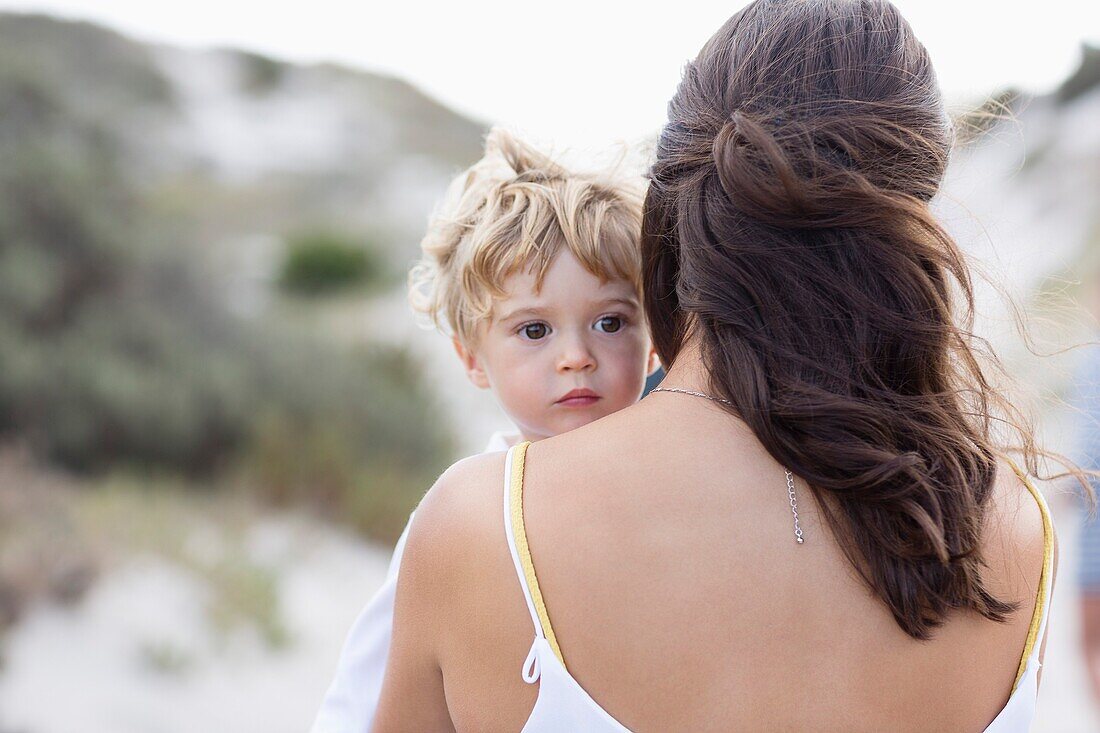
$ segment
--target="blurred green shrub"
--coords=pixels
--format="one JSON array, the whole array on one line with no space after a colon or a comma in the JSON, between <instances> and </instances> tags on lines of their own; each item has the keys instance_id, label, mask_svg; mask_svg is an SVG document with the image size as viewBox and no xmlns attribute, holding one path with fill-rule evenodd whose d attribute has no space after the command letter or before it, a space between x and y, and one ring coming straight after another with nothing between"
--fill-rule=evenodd
<instances>
[{"instance_id":1,"label":"blurred green shrub","mask_svg":"<svg viewBox=\"0 0 1100 733\"><path fill-rule=\"evenodd\" d=\"M346 289L356 285L376 286L388 280L385 260L373 247L356 241L350 236L330 231L315 231L293 235L288 239L286 254L279 277L279 285L287 292L309 295L319 295Z\"/></svg>"},{"instance_id":2,"label":"blurred green shrub","mask_svg":"<svg viewBox=\"0 0 1100 733\"><path fill-rule=\"evenodd\" d=\"M410 512L454 454L450 440L433 417L439 408L424 389L420 366L406 352L380 349L355 349L340 359L318 358L317 353L302 349L280 360L277 373L269 373L271 393L284 396L280 402L269 402L258 415L254 437L242 467L249 483L274 505L310 504L329 517L386 542L396 540Z\"/></svg>"}]
</instances>

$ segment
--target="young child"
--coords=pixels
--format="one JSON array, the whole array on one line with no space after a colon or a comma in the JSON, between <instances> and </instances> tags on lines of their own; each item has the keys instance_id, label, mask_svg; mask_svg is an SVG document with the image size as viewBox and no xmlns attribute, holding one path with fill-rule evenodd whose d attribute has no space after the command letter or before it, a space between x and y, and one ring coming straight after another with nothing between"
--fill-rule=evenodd
<instances>
[{"instance_id":1,"label":"young child","mask_svg":"<svg viewBox=\"0 0 1100 733\"><path fill-rule=\"evenodd\" d=\"M647 334L641 300L640 196L629 184L608 177L571 172L497 128L488 135L484 158L455 180L442 210L433 218L422 244L423 258L410 272L410 304L449 336L472 384L491 392L518 429L518 435L495 434L484 451L505 450L520 440L534 441L579 427L635 403L660 363ZM409 526L397 543L385 582L352 627L336 673L311 733L367 733L379 699L390 641L397 575Z\"/></svg>"}]
</instances>

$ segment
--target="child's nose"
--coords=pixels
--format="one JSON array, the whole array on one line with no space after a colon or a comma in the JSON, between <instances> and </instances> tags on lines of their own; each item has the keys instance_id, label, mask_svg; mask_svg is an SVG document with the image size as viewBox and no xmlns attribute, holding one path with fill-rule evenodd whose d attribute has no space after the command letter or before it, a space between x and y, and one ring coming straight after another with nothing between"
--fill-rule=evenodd
<instances>
[{"instance_id":1,"label":"child's nose","mask_svg":"<svg viewBox=\"0 0 1100 733\"><path fill-rule=\"evenodd\" d=\"M563 339L564 347L559 358L559 371L577 371L594 369L596 365L595 357L583 338Z\"/></svg>"}]
</instances>

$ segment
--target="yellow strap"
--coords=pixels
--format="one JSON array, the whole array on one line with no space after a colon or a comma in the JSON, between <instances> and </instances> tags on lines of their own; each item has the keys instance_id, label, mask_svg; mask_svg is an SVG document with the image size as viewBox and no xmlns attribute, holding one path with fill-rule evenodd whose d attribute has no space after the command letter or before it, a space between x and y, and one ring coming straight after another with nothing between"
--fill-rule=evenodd
<instances>
[{"instance_id":1,"label":"yellow strap","mask_svg":"<svg viewBox=\"0 0 1100 733\"><path fill-rule=\"evenodd\" d=\"M1044 541L1043 564L1038 591L1038 595L1022 656L1012 690L1014 692L1024 674L1028 660L1035 646L1045 607L1047 588L1051 581L1050 577L1053 567L1053 526L1046 503L1039 491L1015 463L1006 457L1007 461L1026 486L1039 506L1043 521Z\"/></svg>"},{"instance_id":2,"label":"yellow strap","mask_svg":"<svg viewBox=\"0 0 1100 733\"><path fill-rule=\"evenodd\" d=\"M555 635L551 625L535 572L528 544L523 516L523 482L526 451L531 441L523 441L515 447L511 479L511 517L517 550L530 593L545 636L555 654L564 667L565 663Z\"/></svg>"}]
</instances>

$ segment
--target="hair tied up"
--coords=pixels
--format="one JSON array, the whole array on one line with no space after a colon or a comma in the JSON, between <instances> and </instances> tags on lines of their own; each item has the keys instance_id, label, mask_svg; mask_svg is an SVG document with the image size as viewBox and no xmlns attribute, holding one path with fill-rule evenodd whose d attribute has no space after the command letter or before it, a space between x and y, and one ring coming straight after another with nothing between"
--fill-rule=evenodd
<instances>
[{"instance_id":1,"label":"hair tied up","mask_svg":"<svg viewBox=\"0 0 1100 733\"><path fill-rule=\"evenodd\" d=\"M872 227L912 209L914 195L885 186L891 179L890 171L876 171L870 167L880 152L868 155L860 153L857 142L871 138L873 132L861 128L858 114L839 118L823 114L813 121L779 112L765 118L742 109L735 109L714 137L711 152L721 188L735 209L762 224L779 228L805 229ZM917 195L925 202L931 195Z\"/></svg>"},{"instance_id":2,"label":"hair tied up","mask_svg":"<svg viewBox=\"0 0 1100 733\"><path fill-rule=\"evenodd\" d=\"M814 208L786 153L768 130L758 121L740 109L736 109L714 137L712 153L721 186L732 203L748 215L770 225L787 225L793 223L792 219L806 217Z\"/></svg>"}]
</instances>

